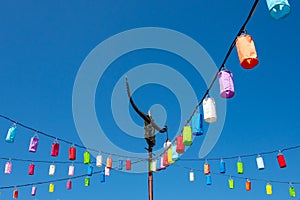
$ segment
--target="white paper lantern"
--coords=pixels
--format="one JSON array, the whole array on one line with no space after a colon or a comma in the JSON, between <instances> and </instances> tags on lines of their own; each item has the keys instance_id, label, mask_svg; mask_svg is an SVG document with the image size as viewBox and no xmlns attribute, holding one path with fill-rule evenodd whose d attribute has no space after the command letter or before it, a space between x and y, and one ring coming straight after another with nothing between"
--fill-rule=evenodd
<instances>
[{"instance_id":1,"label":"white paper lantern","mask_svg":"<svg viewBox=\"0 0 300 200\"><path fill-rule=\"evenodd\" d=\"M203 108L204 118L205 122L211 123L216 122L217 116L216 111L216 107L214 98L205 98L203 102Z\"/></svg>"}]
</instances>

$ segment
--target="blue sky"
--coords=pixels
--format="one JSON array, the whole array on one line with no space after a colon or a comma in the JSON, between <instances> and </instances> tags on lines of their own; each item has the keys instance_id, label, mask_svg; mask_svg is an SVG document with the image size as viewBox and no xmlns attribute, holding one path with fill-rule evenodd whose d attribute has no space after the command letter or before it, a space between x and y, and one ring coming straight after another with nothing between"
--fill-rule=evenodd
<instances>
[{"instance_id":1,"label":"blue sky","mask_svg":"<svg viewBox=\"0 0 300 200\"><path fill-rule=\"evenodd\" d=\"M235 1L192 1L188 2L146 1L128 0L130 1L78 1L66 2L50 1L38 2L32 1L20 2L14 1L0 2L0 22L1 26L0 49L1 57L0 90L2 95L0 99L1 113L29 126L75 143L82 144L73 120L72 107L72 92L77 73L84 60L97 45L111 36L130 29L145 27L162 27L180 32L192 38L204 47L216 64L220 65L232 41L247 15L253 2ZM246 70L240 67L235 48L225 65L233 72L236 92L235 97L227 101L226 121L219 141L207 158L235 156L257 153L299 145L298 98L298 49L300 43L296 36L299 30L300 6L299 1L291 1L292 13L287 18L276 21L269 16L266 3L262 0L247 27L247 32L253 36L260 62L256 69ZM189 170L179 166L201 170L204 162L178 161L177 165L154 175L154 199L170 198L175 199L187 198L194 199L202 198L217 199L289 199L288 184L273 183L273 196L265 195L265 182L253 180L251 192L245 192L245 180L236 180L235 190L229 190L227 184L227 176L212 175L213 181L212 186L205 186L205 176L200 172L196 172L194 184L188 181ZM126 54L116 60L108 69L101 79L96 95L96 107L98 119L112 141L117 145L129 151L144 152L145 140L125 136L114 122L109 105L113 86L123 74L137 65L149 63L161 63L173 68L185 76L193 86L199 100L207 89L201 78L187 62L170 53L147 49ZM85 187L82 178L73 180L73 190L66 191L64 182L55 183L55 193L48 193L48 184L38 186L36 199L97 199L102 198L121 199L147 199L147 175L118 172L114 171L104 184L100 182L99 174L91 176L91 187ZM37 154L27 152L30 137L35 133L19 127L15 143L9 144L5 142L6 133L11 123L1 118L0 127L2 134L0 151L3 158L15 158L56 161L67 161L67 152L69 145L61 143L60 156L55 159L49 156L52 140L41 135ZM240 177L285 181L299 181L298 159L299 149L285 152L288 168L279 169L276 159L276 153L264 156L266 169L262 171L256 170L255 157L243 158L245 173ZM152 104L162 104L167 114L166 121L170 128L170 134L173 138L179 125L180 112L179 103L174 94L166 88L154 84L141 87L134 93L135 100L145 112ZM33 177L26 174L29 163L14 161L13 166L13 173L9 175L0 174L0 187L57 179L66 177L68 164L57 164L57 172L54 177L49 177L48 170L49 164L36 163L36 173ZM197 158L203 137L196 137L193 145L182 158ZM237 175L235 165L237 159L227 160L227 174ZM30 196L30 187L19 188L19 199L35 199ZM0 199L11 199L13 189L5 189L1 191ZM133 121L142 127L143 123L129 107ZM77 175L86 173L86 166L80 165L75 167ZM157 148L162 146L165 136L160 134L157 138ZM218 162L211 161L212 171L218 172ZM4 170L5 160L0 160L0 172ZM78 162L82 157L83 150L78 150ZM299 185L295 185L296 191L300 191ZM135 80L129 79L134 86Z\"/></svg>"}]
</instances>

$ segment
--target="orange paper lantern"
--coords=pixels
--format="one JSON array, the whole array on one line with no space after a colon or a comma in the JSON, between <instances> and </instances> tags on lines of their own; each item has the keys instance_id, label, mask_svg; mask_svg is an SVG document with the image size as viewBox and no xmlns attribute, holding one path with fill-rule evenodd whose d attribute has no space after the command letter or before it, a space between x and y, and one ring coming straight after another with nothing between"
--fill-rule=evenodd
<instances>
[{"instance_id":1,"label":"orange paper lantern","mask_svg":"<svg viewBox=\"0 0 300 200\"><path fill-rule=\"evenodd\" d=\"M241 66L246 69L250 69L255 67L258 63L259 62L258 60L257 53L255 47L254 42L251 36L247 34L243 34L236 39L236 45L237 51Z\"/></svg>"}]
</instances>

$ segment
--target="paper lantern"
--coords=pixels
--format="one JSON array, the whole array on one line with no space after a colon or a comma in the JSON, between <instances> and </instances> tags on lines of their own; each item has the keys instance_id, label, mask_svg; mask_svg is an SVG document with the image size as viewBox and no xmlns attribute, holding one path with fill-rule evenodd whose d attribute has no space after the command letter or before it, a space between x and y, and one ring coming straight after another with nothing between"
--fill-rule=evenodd
<instances>
[{"instance_id":1,"label":"paper lantern","mask_svg":"<svg viewBox=\"0 0 300 200\"><path fill-rule=\"evenodd\" d=\"M131 161L130 160L126 160L126 170L131 170Z\"/></svg>"},{"instance_id":2,"label":"paper lantern","mask_svg":"<svg viewBox=\"0 0 300 200\"><path fill-rule=\"evenodd\" d=\"M183 144L186 146L191 146L192 144L192 130L191 126L184 126L183 131Z\"/></svg>"},{"instance_id":3,"label":"paper lantern","mask_svg":"<svg viewBox=\"0 0 300 200\"><path fill-rule=\"evenodd\" d=\"M108 157L106 161L106 168L112 168L112 158Z\"/></svg>"},{"instance_id":4,"label":"paper lantern","mask_svg":"<svg viewBox=\"0 0 300 200\"><path fill-rule=\"evenodd\" d=\"M37 187L36 186L32 186L31 192L31 196L36 196Z\"/></svg>"},{"instance_id":5,"label":"paper lantern","mask_svg":"<svg viewBox=\"0 0 300 200\"><path fill-rule=\"evenodd\" d=\"M121 170L123 169L123 160L119 160L118 163L118 169Z\"/></svg>"},{"instance_id":6,"label":"paper lantern","mask_svg":"<svg viewBox=\"0 0 300 200\"><path fill-rule=\"evenodd\" d=\"M91 165L88 166L87 174L88 176L92 176L93 172L93 166Z\"/></svg>"},{"instance_id":7,"label":"paper lantern","mask_svg":"<svg viewBox=\"0 0 300 200\"><path fill-rule=\"evenodd\" d=\"M51 183L49 185L49 192L52 193L54 192L54 185L55 184Z\"/></svg>"},{"instance_id":8,"label":"paper lantern","mask_svg":"<svg viewBox=\"0 0 300 200\"><path fill-rule=\"evenodd\" d=\"M168 157L168 153L166 151L163 156L163 165L166 167L168 167L169 165L168 159L169 161Z\"/></svg>"},{"instance_id":9,"label":"paper lantern","mask_svg":"<svg viewBox=\"0 0 300 200\"><path fill-rule=\"evenodd\" d=\"M234 181L231 177L228 181L228 184L230 189L234 189Z\"/></svg>"},{"instance_id":10,"label":"paper lantern","mask_svg":"<svg viewBox=\"0 0 300 200\"><path fill-rule=\"evenodd\" d=\"M35 166L32 162L29 166L28 173L28 175L34 175L34 172Z\"/></svg>"},{"instance_id":11,"label":"paper lantern","mask_svg":"<svg viewBox=\"0 0 300 200\"><path fill-rule=\"evenodd\" d=\"M59 152L59 143L55 141L55 142L52 143L51 154L51 156L57 157Z\"/></svg>"},{"instance_id":12,"label":"paper lantern","mask_svg":"<svg viewBox=\"0 0 300 200\"><path fill-rule=\"evenodd\" d=\"M178 159L179 157L178 153L176 151L176 144L173 144L171 148L172 154L172 158L174 161Z\"/></svg>"},{"instance_id":13,"label":"paper lantern","mask_svg":"<svg viewBox=\"0 0 300 200\"><path fill-rule=\"evenodd\" d=\"M97 155L96 160L96 166L98 167L102 167L102 155Z\"/></svg>"},{"instance_id":14,"label":"paper lantern","mask_svg":"<svg viewBox=\"0 0 300 200\"><path fill-rule=\"evenodd\" d=\"M225 173L226 171L225 161L222 159L220 161L220 173Z\"/></svg>"},{"instance_id":15,"label":"paper lantern","mask_svg":"<svg viewBox=\"0 0 300 200\"><path fill-rule=\"evenodd\" d=\"M204 166L204 174L206 175L210 174L210 165L207 163L205 163Z\"/></svg>"},{"instance_id":16,"label":"paper lantern","mask_svg":"<svg viewBox=\"0 0 300 200\"><path fill-rule=\"evenodd\" d=\"M105 167L105 176L110 176L110 168Z\"/></svg>"},{"instance_id":17,"label":"paper lantern","mask_svg":"<svg viewBox=\"0 0 300 200\"><path fill-rule=\"evenodd\" d=\"M100 173L100 182L103 183L105 182L105 175L102 171L102 173Z\"/></svg>"},{"instance_id":18,"label":"paper lantern","mask_svg":"<svg viewBox=\"0 0 300 200\"><path fill-rule=\"evenodd\" d=\"M165 150L169 149L170 146L171 148L172 142L169 140L167 140L164 144L163 146Z\"/></svg>"},{"instance_id":19,"label":"paper lantern","mask_svg":"<svg viewBox=\"0 0 300 200\"><path fill-rule=\"evenodd\" d=\"M266 183L266 193L267 195L271 195L272 193L272 185L268 183L267 185Z\"/></svg>"},{"instance_id":20,"label":"paper lantern","mask_svg":"<svg viewBox=\"0 0 300 200\"><path fill-rule=\"evenodd\" d=\"M204 117L204 121L210 123L216 122L217 118L216 109L215 101L214 98L205 98L203 101L203 109Z\"/></svg>"},{"instance_id":21,"label":"paper lantern","mask_svg":"<svg viewBox=\"0 0 300 200\"><path fill-rule=\"evenodd\" d=\"M296 197L296 195L295 188L292 186L289 187L289 192L291 197Z\"/></svg>"},{"instance_id":22,"label":"paper lantern","mask_svg":"<svg viewBox=\"0 0 300 200\"><path fill-rule=\"evenodd\" d=\"M164 164L164 157L161 157L160 162L160 166L159 170L165 170L166 168L166 166Z\"/></svg>"},{"instance_id":23,"label":"paper lantern","mask_svg":"<svg viewBox=\"0 0 300 200\"><path fill-rule=\"evenodd\" d=\"M255 47L254 42L251 36L247 34L241 34L236 40L236 46L241 66L246 69L250 69L255 67L258 63L259 62L257 56L256 50Z\"/></svg>"},{"instance_id":24,"label":"paper lantern","mask_svg":"<svg viewBox=\"0 0 300 200\"><path fill-rule=\"evenodd\" d=\"M86 151L85 153L84 151L84 164L90 164L90 153Z\"/></svg>"},{"instance_id":25,"label":"paper lantern","mask_svg":"<svg viewBox=\"0 0 300 200\"><path fill-rule=\"evenodd\" d=\"M264 162L262 157L260 156L259 155L256 159L257 166L259 170L263 170L264 168Z\"/></svg>"},{"instance_id":26,"label":"paper lantern","mask_svg":"<svg viewBox=\"0 0 300 200\"><path fill-rule=\"evenodd\" d=\"M8 133L7 131L6 142L12 143L13 141L14 143L14 141L16 134L16 130L17 132L16 127L16 125L14 124L13 126L9 128Z\"/></svg>"},{"instance_id":27,"label":"paper lantern","mask_svg":"<svg viewBox=\"0 0 300 200\"><path fill-rule=\"evenodd\" d=\"M68 171L68 176L74 176L74 171L75 169L73 165L70 165Z\"/></svg>"},{"instance_id":28,"label":"paper lantern","mask_svg":"<svg viewBox=\"0 0 300 200\"><path fill-rule=\"evenodd\" d=\"M280 167L281 168L285 168L287 166L284 156L280 151L277 156L277 160Z\"/></svg>"},{"instance_id":29,"label":"paper lantern","mask_svg":"<svg viewBox=\"0 0 300 200\"><path fill-rule=\"evenodd\" d=\"M156 165L157 167L157 160L152 160L150 163L150 168L149 166L150 170L150 171L155 172L157 169Z\"/></svg>"},{"instance_id":30,"label":"paper lantern","mask_svg":"<svg viewBox=\"0 0 300 200\"><path fill-rule=\"evenodd\" d=\"M211 175L206 175L206 185L212 185L212 180Z\"/></svg>"},{"instance_id":31,"label":"paper lantern","mask_svg":"<svg viewBox=\"0 0 300 200\"><path fill-rule=\"evenodd\" d=\"M189 180L190 182L194 182L195 178L194 173L195 172L191 171L189 173Z\"/></svg>"},{"instance_id":32,"label":"paper lantern","mask_svg":"<svg viewBox=\"0 0 300 200\"><path fill-rule=\"evenodd\" d=\"M76 148L72 146L72 147L69 148L69 160L76 160Z\"/></svg>"},{"instance_id":33,"label":"paper lantern","mask_svg":"<svg viewBox=\"0 0 300 200\"><path fill-rule=\"evenodd\" d=\"M243 164L241 160L239 158L239 161L237 163L237 170L238 174L243 174L244 172Z\"/></svg>"},{"instance_id":34,"label":"paper lantern","mask_svg":"<svg viewBox=\"0 0 300 200\"><path fill-rule=\"evenodd\" d=\"M270 16L276 20L281 19L289 15L291 11L290 5L288 1L289 0L266 0L269 11Z\"/></svg>"},{"instance_id":35,"label":"paper lantern","mask_svg":"<svg viewBox=\"0 0 300 200\"><path fill-rule=\"evenodd\" d=\"M176 152L180 154L183 154L184 152L185 146L184 148L183 140L183 136L177 136L176 141Z\"/></svg>"},{"instance_id":36,"label":"paper lantern","mask_svg":"<svg viewBox=\"0 0 300 200\"><path fill-rule=\"evenodd\" d=\"M173 164L175 162L172 158L172 150L170 147L167 151L168 157L168 162L169 164Z\"/></svg>"},{"instance_id":37,"label":"paper lantern","mask_svg":"<svg viewBox=\"0 0 300 200\"><path fill-rule=\"evenodd\" d=\"M198 136L203 135L204 131L203 130L203 115L198 112L197 112L193 115L192 120L192 131L193 135Z\"/></svg>"},{"instance_id":38,"label":"paper lantern","mask_svg":"<svg viewBox=\"0 0 300 200\"><path fill-rule=\"evenodd\" d=\"M16 199L17 199L19 195L18 194L18 190L16 188L13 192L13 198Z\"/></svg>"},{"instance_id":39,"label":"paper lantern","mask_svg":"<svg viewBox=\"0 0 300 200\"><path fill-rule=\"evenodd\" d=\"M246 191L250 191L251 189L251 182L252 181L248 180L246 182Z\"/></svg>"},{"instance_id":40,"label":"paper lantern","mask_svg":"<svg viewBox=\"0 0 300 200\"><path fill-rule=\"evenodd\" d=\"M53 164L52 163L49 167L49 175L52 176L55 174L55 165Z\"/></svg>"},{"instance_id":41,"label":"paper lantern","mask_svg":"<svg viewBox=\"0 0 300 200\"><path fill-rule=\"evenodd\" d=\"M70 180L68 180L66 185L66 189L69 190L73 189L72 188L72 181Z\"/></svg>"},{"instance_id":42,"label":"paper lantern","mask_svg":"<svg viewBox=\"0 0 300 200\"><path fill-rule=\"evenodd\" d=\"M29 146L29 152L33 152L33 153L37 151L38 143L39 140L37 136L35 136L31 138Z\"/></svg>"},{"instance_id":43,"label":"paper lantern","mask_svg":"<svg viewBox=\"0 0 300 200\"><path fill-rule=\"evenodd\" d=\"M84 181L84 183L86 187L89 186L90 186L90 178L88 177L86 177Z\"/></svg>"},{"instance_id":44,"label":"paper lantern","mask_svg":"<svg viewBox=\"0 0 300 200\"><path fill-rule=\"evenodd\" d=\"M12 164L9 160L7 163L6 161L4 173L7 174L11 174L12 168Z\"/></svg>"},{"instance_id":45,"label":"paper lantern","mask_svg":"<svg viewBox=\"0 0 300 200\"><path fill-rule=\"evenodd\" d=\"M233 97L235 93L234 88L233 75L230 71L226 70L222 70L224 71L220 71L218 74L220 89L220 96L224 98L231 98Z\"/></svg>"}]
</instances>

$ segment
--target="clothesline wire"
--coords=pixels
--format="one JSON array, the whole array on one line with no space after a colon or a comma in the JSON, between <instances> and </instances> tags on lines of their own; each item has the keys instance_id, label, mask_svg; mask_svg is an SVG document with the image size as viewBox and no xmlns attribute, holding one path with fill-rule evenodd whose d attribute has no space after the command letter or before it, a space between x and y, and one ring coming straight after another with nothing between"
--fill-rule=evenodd
<instances>
[{"instance_id":1,"label":"clothesline wire","mask_svg":"<svg viewBox=\"0 0 300 200\"><path fill-rule=\"evenodd\" d=\"M63 142L70 145L93 152L100 153L111 156L121 157L126 158L131 158L144 160L145 158L129 156L116 154L115 153L100 151L102 150L98 150L88 147L86 147L82 145L71 142L65 139L59 138L49 134L42 131L40 131L32 127L26 125L8 117L1 114L0 113L0 117L9 121L15 124L24 128L32 131L38 134L40 134L52 139Z\"/></svg>"},{"instance_id":2,"label":"clothesline wire","mask_svg":"<svg viewBox=\"0 0 300 200\"><path fill-rule=\"evenodd\" d=\"M212 160L210 161L217 160L229 160L238 158L255 157L253 156L266 155L281 152L293 150L298 149L300 148L300 145L297 146L289 147L278 150L267 151L265 152L249 154L241 155L231 156L227 157L213 158L185 158L183 159L179 158L180 161L207 161Z\"/></svg>"},{"instance_id":3,"label":"clothesline wire","mask_svg":"<svg viewBox=\"0 0 300 200\"><path fill-rule=\"evenodd\" d=\"M246 180L250 180L262 182L271 183L287 184L300 185L300 181L283 181L267 179L257 178L244 177L240 176L225 174L213 172L209 172L214 175L226 177L230 178ZM189 167L177 164L178 163L175 163L171 165L175 165L173 166L181 168L186 169L192 171L194 171L204 173L204 171L202 170Z\"/></svg>"},{"instance_id":4,"label":"clothesline wire","mask_svg":"<svg viewBox=\"0 0 300 200\"><path fill-rule=\"evenodd\" d=\"M50 183L66 181L67 180L71 180L80 178L89 176L87 174L83 174L81 175L75 176L62 178L58 179L43 181L36 182L23 184L16 185L4 186L0 187L0 190L4 189L19 188L31 186L46 184ZM100 170L102 171L98 171L91 173L94 174L99 174L104 172L104 170Z\"/></svg>"}]
</instances>

